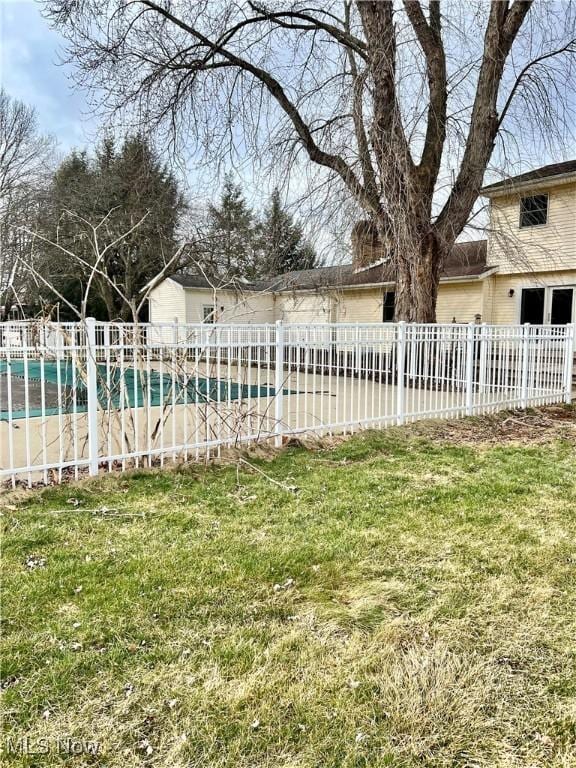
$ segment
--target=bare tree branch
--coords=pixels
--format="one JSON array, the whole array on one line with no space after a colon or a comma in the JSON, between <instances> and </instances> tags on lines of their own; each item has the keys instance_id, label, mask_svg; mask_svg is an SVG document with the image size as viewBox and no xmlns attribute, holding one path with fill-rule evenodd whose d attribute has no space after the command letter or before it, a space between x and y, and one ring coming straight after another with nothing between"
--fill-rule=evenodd
<instances>
[{"instance_id":1,"label":"bare tree branch","mask_svg":"<svg viewBox=\"0 0 576 768\"><path fill-rule=\"evenodd\" d=\"M194 137L198 157L207 167L252 162L255 174L288 184L291 176L303 190L300 199L310 215L349 230L359 217L367 218L366 232L377 232L382 258L393 263L397 279L397 318L433 322L441 265L472 215L491 162L502 168L510 165L509 151L541 141L551 155L564 149L563 138L572 136L567 97L574 58L574 3L560 7L531 0L497 0L481 4L411 0L326 0L322 4L287 0L216 3L181 0L178 4L152 0L43 0L52 19L69 40L69 55L81 84L88 87L106 115L127 115L137 124L167 129L174 150L178 137ZM523 98L538 106L522 134L507 131Z\"/></svg>"}]
</instances>

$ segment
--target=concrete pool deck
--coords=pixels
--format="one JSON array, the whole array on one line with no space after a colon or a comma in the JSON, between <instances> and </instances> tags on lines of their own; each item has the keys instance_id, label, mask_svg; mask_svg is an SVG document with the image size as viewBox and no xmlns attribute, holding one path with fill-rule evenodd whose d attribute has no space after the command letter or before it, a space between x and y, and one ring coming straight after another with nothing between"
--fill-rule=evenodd
<instances>
[{"instance_id":1,"label":"concrete pool deck","mask_svg":"<svg viewBox=\"0 0 576 768\"><path fill-rule=\"evenodd\" d=\"M191 403L164 408L160 406L98 410L98 445L101 467L144 465L148 454L161 461L193 460L218 451L218 446L237 446L244 442L275 437L278 427L275 398L259 396L205 403ZM398 391L393 383L314 372L284 371L281 425L287 434L318 435L354 432L364 428L380 428L397 423ZM54 466L64 463L81 465L78 475L88 463L88 420L86 412L61 414L13 421L11 429L7 421L0 422L0 470L17 469L25 481L59 479L61 472ZM405 421L426 418L456 417L466 414L465 392L406 387L403 392ZM237 382L265 387L274 385L274 370L223 366L217 371L211 366L198 371L198 375L228 377ZM494 394L475 392L473 402L483 405L483 413L504 408L511 393L504 388ZM542 405L559 399L547 396L541 399Z\"/></svg>"}]
</instances>

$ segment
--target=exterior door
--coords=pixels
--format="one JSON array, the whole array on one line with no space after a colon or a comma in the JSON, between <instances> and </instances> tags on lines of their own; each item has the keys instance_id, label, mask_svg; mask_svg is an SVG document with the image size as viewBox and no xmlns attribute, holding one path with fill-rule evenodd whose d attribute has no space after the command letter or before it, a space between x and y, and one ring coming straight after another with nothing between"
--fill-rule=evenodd
<instances>
[{"instance_id":1,"label":"exterior door","mask_svg":"<svg viewBox=\"0 0 576 768\"><path fill-rule=\"evenodd\" d=\"M574 296L575 291L574 287L558 287L551 289L550 310L550 324L555 325L563 325L573 322L574 310L575 309Z\"/></svg>"},{"instance_id":2,"label":"exterior door","mask_svg":"<svg viewBox=\"0 0 576 768\"><path fill-rule=\"evenodd\" d=\"M520 322L522 325L528 323L532 325L539 325L544 323L545 287L537 287L535 288L526 288L522 290L521 301Z\"/></svg>"}]
</instances>

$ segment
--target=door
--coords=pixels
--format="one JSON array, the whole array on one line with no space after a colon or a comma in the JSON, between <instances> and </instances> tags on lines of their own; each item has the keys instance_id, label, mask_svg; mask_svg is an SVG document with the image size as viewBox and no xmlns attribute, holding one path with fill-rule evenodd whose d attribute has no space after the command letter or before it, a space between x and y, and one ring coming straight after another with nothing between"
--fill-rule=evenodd
<instances>
[{"instance_id":1,"label":"door","mask_svg":"<svg viewBox=\"0 0 576 768\"><path fill-rule=\"evenodd\" d=\"M564 325L572 322L574 311L574 287L559 287L551 289L550 318L551 325Z\"/></svg>"},{"instance_id":2,"label":"door","mask_svg":"<svg viewBox=\"0 0 576 768\"><path fill-rule=\"evenodd\" d=\"M537 288L522 289L521 300L520 324L529 323L533 325L541 325L544 321L545 288L539 287Z\"/></svg>"}]
</instances>

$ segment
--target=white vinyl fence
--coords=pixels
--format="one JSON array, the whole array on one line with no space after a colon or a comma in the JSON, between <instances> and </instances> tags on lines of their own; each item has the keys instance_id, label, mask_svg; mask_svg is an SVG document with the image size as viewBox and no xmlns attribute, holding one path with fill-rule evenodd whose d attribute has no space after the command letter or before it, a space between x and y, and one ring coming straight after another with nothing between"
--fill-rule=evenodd
<instances>
[{"instance_id":1,"label":"white vinyl fence","mask_svg":"<svg viewBox=\"0 0 576 768\"><path fill-rule=\"evenodd\" d=\"M570 401L574 347L574 326L526 326L382 324L252 325L117 324L88 321L81 323L18 322L0 324L0 481L7 485L60 482L64 477L211 457L225 448L268 439L279 445L291 435L346 433L369 427L378 428L426 418L447 418Z\"/></svg>"}]
</instances>

